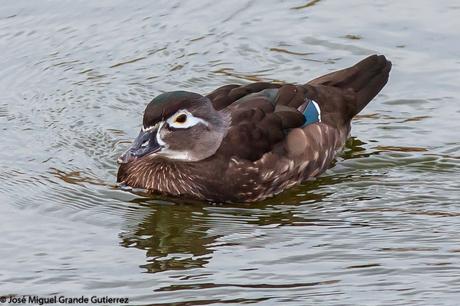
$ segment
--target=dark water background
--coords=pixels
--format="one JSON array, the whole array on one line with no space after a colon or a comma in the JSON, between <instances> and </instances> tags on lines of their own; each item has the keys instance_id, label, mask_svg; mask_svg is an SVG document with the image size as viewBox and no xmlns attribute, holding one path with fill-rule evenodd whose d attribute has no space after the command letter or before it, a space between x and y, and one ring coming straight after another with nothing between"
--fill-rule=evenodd
<instances>
[{"instance_id":1,"label":"dark water background","mask_svg":"<svg viewBox=\"0 0 460 306\"><path fill-rule=\"evenodd\" d=\"M125 296L134 304L159 304L192 305L257 302L266 305L460 305L460 3L456 1L361 1L208 1L21 1L0 1L0 295L8 295ZM116 159L137 133L143 108L152 97L164 91L183 89L206 93L223 84L263 80L302 82L336 69L346 67L375 52L387 55L394 64L389 84L353 124L353 138L335 166L317 180L291 190L275 198L251 205L216 206L204 204L175 203L169 199L147 198L115 189Z\"/></svg>"}]
</instances>

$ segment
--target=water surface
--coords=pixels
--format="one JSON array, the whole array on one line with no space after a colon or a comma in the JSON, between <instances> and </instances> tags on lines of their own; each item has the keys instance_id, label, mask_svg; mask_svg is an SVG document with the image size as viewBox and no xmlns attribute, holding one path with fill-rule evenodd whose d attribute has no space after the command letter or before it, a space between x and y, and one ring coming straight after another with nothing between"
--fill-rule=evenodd
<instances>
[{"instance_id":1,"label":"water surface","mask_svg":"<svg viewBox=\"0 0 460 306\"><path fill-rule=\"evenodd\" d=\"M457 305L460 294L460 88L460 42L458 37L460 6L456 1L259 1L91 1L21 1L0 1L0 225L0 295L128 296L132 304L194 305L240 303L300 305ZM144 197L115 188L116 160L138 131L144 106L154 96L165 91L182 89L206 93L223 84L256 81L304 82L314 77L350 65L375 52L387 55L394 64L389 84L353 123L352 138L334 166L317 180L292 189L270 200L249 205L214 205Z\"/></svg>"}]
</instances>

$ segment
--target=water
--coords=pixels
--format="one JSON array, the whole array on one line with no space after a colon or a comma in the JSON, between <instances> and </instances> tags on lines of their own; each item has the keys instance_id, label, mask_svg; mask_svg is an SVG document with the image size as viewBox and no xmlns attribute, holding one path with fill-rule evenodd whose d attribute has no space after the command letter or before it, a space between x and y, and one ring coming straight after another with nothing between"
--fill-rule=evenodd
<instances>
[{"instance_id":1,"label":"water","mask_svg":"<svg viewBox=\"0 0 460 306\"><path fill-rule=\"evenodd\" d=\"M294 305L457 305L460 294L460 116L460 43L458 35L460 7L457 1L253 1L111 1L21 1L0 2L0 225L0 295L122 296L137 305L156 304L192 305L248 303ZM138 132L141 115L148 100L164 91L183 89L206 93L223 84L263 80L299 82L351 65L372 53L386 54L394 63L389 84L354 122L351 141L337 163L319 179L290 190L273 199L249 205L212 205L201 203L174 203L172 199L142 197L115 188L116 159Z\"/></svg>"}]
</instances>

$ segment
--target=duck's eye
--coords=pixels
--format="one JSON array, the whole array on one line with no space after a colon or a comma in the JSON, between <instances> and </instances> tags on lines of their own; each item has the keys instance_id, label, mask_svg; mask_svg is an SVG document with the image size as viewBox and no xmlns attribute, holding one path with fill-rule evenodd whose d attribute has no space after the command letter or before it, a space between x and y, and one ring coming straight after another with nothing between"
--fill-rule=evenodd
<instances>
[{"instance_id":1,"label":"duck's eye","mask_svg":"<svg viewBox=\"0 0 460 306\"><path fill-rule=\"evenodd\" d=\"M187 115L185 114L181 114L177 116L174 121L176 123L181 123L181 124L186 122L187 118Z\"/></svg>"}]
</instances>

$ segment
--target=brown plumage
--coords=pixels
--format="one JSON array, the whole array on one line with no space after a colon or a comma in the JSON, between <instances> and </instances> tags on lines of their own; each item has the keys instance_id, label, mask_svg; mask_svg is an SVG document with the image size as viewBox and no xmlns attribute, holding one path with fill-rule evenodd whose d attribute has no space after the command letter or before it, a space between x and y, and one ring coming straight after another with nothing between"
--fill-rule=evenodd
<instances>
[{"instance_id":1,"label":"brown plumage","mask_svg":"<svg viewBox=\"0 0 460 306\"><path fill-rule=\"evenodd\" d=\"M183 92L174 92L161 95L149 103L144 114L143 127L140 134L131 147L119 160L121 164L118 173L118 181L128 186L147 189L152 192L216 201L257 201L276 194L309 178L317 176L326 170L344 144L350 132L350 121L357 114L374 98L387 82L392 63L383 56L372 55L354 66L319 77L303 85L265 83L261 82L244 85L228 85L221 87L204 97L195 93ZM309 119L313 114L313 122Z\"/></svg>"}]
</instances>

